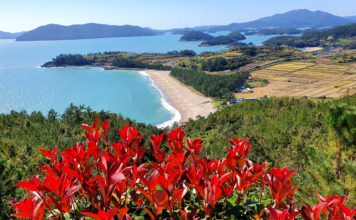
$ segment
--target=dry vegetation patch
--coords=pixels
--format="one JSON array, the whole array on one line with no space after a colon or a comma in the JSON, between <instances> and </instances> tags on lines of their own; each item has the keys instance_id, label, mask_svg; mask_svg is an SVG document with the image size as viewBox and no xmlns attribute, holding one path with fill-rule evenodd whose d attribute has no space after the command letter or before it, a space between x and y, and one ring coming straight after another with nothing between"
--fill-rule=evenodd
<instances>
[{"instance_id":1,"label":"dry vegetation patch","mask_svg":"<svg viewBox=\"0 0 356 220\"><path fill-rule=\"evenodd\" d=\"M252 78L257 78L270 80L267 86L260 88L254 88L253 90L257 95L278 96L302 96L319 97L323 96L332 97L339 97L347 93L352 94L356 93L356 72L354 64L346 65L339 65L321 64L297 62L289 62L287 63L279 64L260 70L251 73Z\"/></svg>"},{"instance_id":2,"label":"dry vegetation patch","mask_svg":"<svg viewBox=\"0 0 356 220\"><path fill-rule=\"evenodd\" d=\"M289 63L284 63L271 66L266 69L275 70L288 71L290 72L299 70L305 68L315 65L314 63L295 62L287 62Z\"/></svg>"}]
</instances>

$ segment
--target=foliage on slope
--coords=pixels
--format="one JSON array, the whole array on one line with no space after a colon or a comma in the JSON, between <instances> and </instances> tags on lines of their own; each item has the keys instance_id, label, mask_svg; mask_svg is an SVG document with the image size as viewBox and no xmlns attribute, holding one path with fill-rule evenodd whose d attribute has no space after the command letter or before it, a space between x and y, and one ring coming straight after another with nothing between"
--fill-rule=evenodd
<instances>
[{"instance_id":1,"label":"foliage on slope","mask_svg":"<svg viewBox=\"0 0 356 220\"><path fill-rule=\"evenodd\" d=\"M335 176L335 161L338 149L337 138L334 134L332 128L326 122L326 116L330 106L343 104L354 108L356 104L356 95L342 99L326 101L322 100L313 101L304 99L280 98L268 98L260 102L247 102L226 108L206 118L186 123L184 129L193 138L203 138L204 147L201 154L214 158L221 158L226 155L226 139L235 136L239 138L251 137L250 142L253 146L249 158L255 162L262 163L271 163L273 167L283 167L288 165L292 169L297 169L293 179L294 183L302 186L296 193L295 198L298 205L304 201L316 203L317 199L313 196L316 191L323 195L339 194L348 196L351 205L355 207L356 189L354 180L356 176L355 162L352 156L355 148L355 139L349 140L348 148L343 149L341 154L340 179ZM4 115L0 115L0 178L4 180L0 187L0 194L1 218L7 218L12 209L8 202L9 198L20 198L24 194L13 186L18 181L30 178L38 172L37 165L44 165L44 159L38 149L49 149L55 146L59 147L58 151L62 152L67 147L73 146L75 142L83 141L83 131L79 128L80 124L89 123L97 118L111 121L111 128L108 133L110 141L115 142L120 138L115 128L123 127L128 123L137 127L143 136L142 145L149 146L148 135L160 135L162 131L154 127L136 123L119 115L105 112L93 112L90 108L70 106L61 118L53 111L49 112L47 116L37 112L29 114L22 112L14 112ZM148 153L143 160L152 160L152 155Z\"/></svg>"},{"instance_id":2,"label":"foliage on slope","mask_svg":"<svg viewBox=\"0 0 356 220\"><path fill-rule=\"evenodd\" d=\"M112 220L118 218L128 220L138 217L154 219L248 219L291 220L300 215L306 220L317 219L321 216L330 219L352 219L356 214L356 209L347 207L348 197L335 195L325 197L316 195L320 202L312 206L305 202L303 206L295 205L293 196L299 186L295 186L291 178L295 171L288 168L270 168L268 164L255 163L247 158L252 147L247 140L232 138L225 157L218 160L210 159L199 154L203 147L201 139L185 139L185 133L181 128L156 136L150 136L150 152L154 159L145 163L142 159L147 148L141 145L142 137L135 127L126 126L118 131L120 138L117 142L109 142L107 135L110 122L97 119L90 125L82 124L81 128L85 129L86 144L77 144L58 155L58 147L48 150L40 149L49 162L40 168L45 177L35 176L28 180L22 181L14 185L29 193L27 198L19 201L11 200L14 210L13 216L20 219L80 219L85 216L98 220ZM167 144L171 150L161 149Z\"/></svg>"},{"instance_id":3,"label":"foliage on slope","mask_svg":"<svg viewBox=\"0 0 356 220\"><path fill-rule=\"evenodd\" d=\"M0 178L4 180L0 186L0 219L7 219L6 215L11 213L11 208L8 203L9 198L17 198L22 194L13 185L20 180L29 178L38 172L38 165L42 165L45 161L38 149L49 149L58 146L60 153L66 147L73 146L75 143L83 140L83 133L79 126L85 123L90 123L97 118L111 121L112 126L108 133L110 141L117 141L119 137L117 131L113 128L122 127L129 123L136 126L141 132L144 138L144 142L147 146L148 136L153 134L157 135L163 132L155 127L135 122L120 115L106 112L105 111L97 112L92 111L89 107L79 106L79 107L71 105L60 118L54 111L50 111L47 116L39 112L34 112L30 114L23 112L12 112L9 114L0 114Z\"/></svg>"},{"instance_id":4,"label":"foliage on slope","mask_svg":"<svg viewBox=\"0 0 356 220\"><path fill-rule=\"evenodd\" d=\"M271 162L273 166L281 167L286 166L297 170L297 175L293 178L297 184L306 186L297 193L297 197L303 200L309 200L315 192L314 189L318 189L319 193L330 194L335 193L348 195L353 198L354 205L356 200L356 185L353 180L356 176L356 165L354 159L354 153L356 137L351 135L352 141L348 144L349 148L342 152L341 179L336 179L335 174L335 162L338 149L337 140L332 134L333 130L326 122L327 113L330 106L342 103L353 108L354 114L347 120L352 120L355 127L356 121L356 95L337 100L333 100L329 102L289 98L265 98L261 101L249 101L225 108L204 119L186 122L185 129L193 138L199 137L204 139L205 149L201 152L213 158L223 158L226 137L235 136L241 138L248 137L255 150L251 153L250 158L258 163Z\"/></svg>"}]
</instances>

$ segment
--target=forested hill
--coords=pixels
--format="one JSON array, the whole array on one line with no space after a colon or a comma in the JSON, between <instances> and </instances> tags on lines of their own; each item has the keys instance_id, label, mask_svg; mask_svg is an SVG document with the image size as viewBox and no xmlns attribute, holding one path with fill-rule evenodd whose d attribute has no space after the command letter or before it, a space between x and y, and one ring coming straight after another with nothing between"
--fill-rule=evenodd
<instances>
[{"instance_id":1,"label":"forested hill","mask_svg":"<svg viewBox=\"0 0 356 220\"><path fill-rule=\"evenodd\" d=\"M213 39L214 37L208 34L198 31L191 31L193 32L189 32L183 35L180 39L182 41L203 41Z\"/></svg>"},{"instance_id":2,"label":"forested hill","mask_svg":"<svg viewBox=\"0 0 356 220\"><path fill-rule=\"evenodd\" d=\"M200 46L210 46L223 45L232 47L233 46L247 46L247 44L239 42L232 37L226 36L218 36L214 38L204 42L202 42Z\"/></svg>"},{"instance_id":3,"label":"forested hill","mask_svg":"<svg viewBox=\"0 0 356 220\"><path fill-rule=\"evenodd\" d=\"M15 40L20 41L31 41L54 40L62 40L81 39L100 38L121 37L144 36L151 36L160 34L161 32L150 29L137 26L126 25L120 26L98 24L92 23L87 24L79 25L64 26L55 24L51 24L39 27L26 33L22 35Z\"/></svg>"},{"instance_id":4,"label":"forested hill","mask_svg":"<svg viewBox=\"0 0 356 220\"><path fill-rule=\"evenodd\" d=\"M299 37L291 37L287 36L279 37L272 38L264 42L264 46L279 46L284 45L288 46L301 48L302 47L325 46L330 46L334 45L338 47L339 39L347 38L351 38L356 36L356 23L353 24L335 27L327 30L314 32L306 33Z\"/></svg>"}]
</instances>

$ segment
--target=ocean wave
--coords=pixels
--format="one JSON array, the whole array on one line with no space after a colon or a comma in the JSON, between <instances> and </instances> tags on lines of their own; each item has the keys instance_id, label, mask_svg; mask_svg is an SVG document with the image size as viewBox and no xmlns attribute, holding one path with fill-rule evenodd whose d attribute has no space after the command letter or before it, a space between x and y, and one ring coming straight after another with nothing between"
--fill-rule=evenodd
<instances>
[{"instance_id":1,"label":"ocean wave","mask_svg":"<svg viewBox=\"0 0 356 220\"><path fill-rule=\"evenodd\" d=\"M176 122L178 123L182 120L182 116L180 112L174 106L167 95L161 87L153 80L151 76L144 71L138 71L138 73L144 76L149 78L151 80L153 87L154 87L160 92L161 98L160 100L163 107L167 109L173 116L170 120L164 122L157 125L155 126L159 128L172 127Z\"/></svg>"}]
</instances>

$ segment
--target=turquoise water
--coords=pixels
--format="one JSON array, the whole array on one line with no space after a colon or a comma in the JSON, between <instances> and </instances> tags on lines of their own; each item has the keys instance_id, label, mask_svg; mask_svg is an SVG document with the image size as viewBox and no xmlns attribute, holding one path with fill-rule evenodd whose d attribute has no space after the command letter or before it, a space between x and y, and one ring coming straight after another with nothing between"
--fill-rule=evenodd
<instances>
[{"instance_id":1,"label":"turquoise water","mask_svg":"<svg viewBox=\"0 0 356 220\"><path fill-rule=\"evenodd\" d=\"M169 120L174 116L161 101L161 94L152 84L150 78L133 71L121 71L113 70L107 71L97 68L53 68L49 69L39 68L43 63L62 53L76 53L83 54L110 51L124 51L140 53L145 52L165 52L175 50L191 49L199 53L203 51L217 51L225 49L221 47L199 48L199 42L179 42L180 35L162 35L162 36L94 39L65 41L17 42L13 40L0 40L0 113L8 113L12 110L20 111L25 109L27 112L40 111L46 114L51 108L61 114L70 104L90 106L94 110L103 110L122 114L138 121L157 125Z\"/></svg>"},{"instance_id":2,"label":"turquoise water","mask_svg":"<svg viewBox=\"0 0 356 220\"><path fill-rule=\"evenodd\" d=\"M122 114L138 121L158 125L175 117L174 112L168 108L161 100L161 94L148 77L133 71L121 71L113 70L107 71L97 68L58 68L44 69L38 67L59 54L77 53L82 54L110 51L123 51L140 53L145 52L156 53L177 50L191 49L199 53L205 51L219 51L226 48L220 47L197 47L201 42L179 42L180 35L165 34L160 36L95 39L60 41L18 42L11 40L0 40L0 113L8 113L12 110L20 111L24 110L28 112L40 111L46 114L51 108L61 114L70 104L90 106L94 110L103 110Z\"/></svg>"},{"instance_id":3,"label":"turquoise water","mask_svg":"<svg viewBox=\"0 0 356 220\"><path fill-rule=\"evenodd\" d=\"M239 41L247 44L251 42L253 45L257 46L261 46L263 42L268 40L269 39L273 37L288 36L300 36L300 34L296 34L296 35L260 35L247 35L245 40ZM212 33L208 33L211 35L216 37L221 35L225 36L231 33L230 31L219 31L221 32ZM242 33L243 35L243 32Z\"/></svg>"},{"instance_id":4,"label":"turquoise water","mask_svg":"<svg viewBox=\"0 0 356 220\"><path fill-rule=\"evenodd\" d=\"M300 34L295 34L297 35L265 35L267 36L259 35L252 35L246 36L246 39L240 42L248 43L247 44L251 42L252 44L253 42L253 45L257 46L261 46L263 42L268 40L269 39L273 37L288 36L300 36Z\"/></svg>"}]
</instances>

